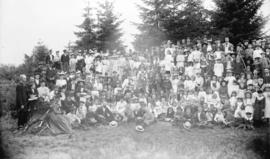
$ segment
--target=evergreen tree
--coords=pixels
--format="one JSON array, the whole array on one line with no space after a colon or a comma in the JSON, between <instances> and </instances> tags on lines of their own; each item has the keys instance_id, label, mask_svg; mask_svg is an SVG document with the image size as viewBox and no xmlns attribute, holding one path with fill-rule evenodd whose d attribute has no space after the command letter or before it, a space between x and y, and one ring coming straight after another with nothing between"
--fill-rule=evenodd
<instances>
[{"instance_id":1,"label":"evergreen tree","mask_svg":"<svg viewBox=\"0 0 270 159\"><path fill-rule=\"evenodd\" d=\"M113 2L110 2L106 0L105 2L100 4L100 8L98 14L98 21L97 40L97 46L99 50L101 50L106 51L107 49L112 50L118 50L122 48L122 46L123 48L121 39L122 33L120 27L122 21L120 21L116 15L113 13L114 9Z\"/></svg>"},{"instance_id":2,"label":"evergreen tree","mask_svg":"<svg viewBox=\"0 0 270 159\"><path fill-rule=\"evenodd\" d=\"M38 42L38 43L34 48L31 55L24 54L24 63L17 68L17 72L22 73L29 75L33 74L36 70L38 68L39 64L45 64L46 57L48 54L49 50L46 45L45 46L42 42Z\"/></svg>"},{"instance_id":3,"label":"evergreen tree","mask_svg":"<svg viewBox=\"0 0 270 159\"><path fill-rule=\"evenodd\" d=\"M49 49L42 43L44 42L39 42L38 41L37 46L34 47L33 52L33 56L32 54L34 62L34 63L38 64L39 63L44 63L46 59L47 54L48 56Z\"/></svg>"},{"instance_id":4,"label":"evergreen tree","mask_svg":"<svg viewBox=\"0 0 270 159\"><path fill-rule=\"evenodd\" d=\"M85 50L89 50L94 48L95 46L96 48L96 35L95 31L96 25L94 24L94 20L91 16L91 11L92 9L88 6L84 9L85 11L84 15L83 13L84 20L82 24L77 26L81 31L73 33L78 37L78 40L76 42L76 48L78 49Z\"/></svg>"},{"instance_id":5,"label":"evergreen tree","mask_svg":"<svg viewBox=\"0 0 270 159\"><path fill-rule=\"evenodd\" d=\"M167 40L171 40L175 42L183 38L192 37L190 38L195 38L199 36L203 36L209 29L210 25L210 12L203 7L201 0L143 0L146 7L139 6L142 12L141 16L143 20L143 24L139 25L140 34L136 36L135 44L135 48L141 47L143 48L161 44L162 41Z\"/></svg>"},{"instance_id":6,"label":"evergreen tree","mask_svg":"<svg viewBox=\"0 0 270 159\"><path fill-rule=\"evenodd\" d=\"M261 30L264 25L264 19L258 12L263 3L264 0L216 0L214 1L217 7L217 9L214 13L213 18L213 24L215 28L215 34L219 34L222 36L229 36L232 42L235 44L242 41L242 40L249 39L259 38L261 35Z\"/></svg>"},{"instance_id":7,"label":"evergreen tree","mask_svg":"<svg viewBox=\"0 0 270 159\"><path fill-rule=\"evenodd\" d=\"M147 48L151 46L157 46L161 44L166 38L166 36L164 32L164 28L162 24L163 19L167 16L167 12L166 7L170 1L166 0L142 0L144 4L145 5L138 6L141 11L140 16L142 20L142 24L138 24L138 29L139 29L141 33L139 35L135 35L135 40L134 44L135 48L139 49L143 49Z\"/></svg>"},{"instance_id":8,"label":"evergreen tree","mask_svg":"<svg viewBox=\"0 0 270 159\"><path fill-rule=\"evenodd\" d=\"M177 4L173 11L171 8L167 8L171 11L168 17L165 21L164 26L166 30L167 37L171 40L176 42L178 40L189 37L193 38L200 37L207 33L210 27L210 12L203 7L202 2L201 0L176 0Z\"/></svg>"}]
</instances>

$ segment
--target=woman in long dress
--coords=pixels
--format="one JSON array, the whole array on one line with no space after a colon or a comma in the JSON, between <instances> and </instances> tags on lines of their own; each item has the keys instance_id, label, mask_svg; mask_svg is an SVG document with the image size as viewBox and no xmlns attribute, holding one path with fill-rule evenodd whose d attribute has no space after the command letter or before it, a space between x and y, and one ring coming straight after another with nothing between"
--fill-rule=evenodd
<instances>
[{"instance_id":1,"label":"woman in long dress","mask_svg":"<svg viewBox=\"0 0 270 159\"><path fill-rule=\"evenodd\" d=\"M265 93L264 91L265 101L265 105L264 116L267 120L268 124L269 123L270 115L270 86L268 83L265 87Z\"/></svg>"}]
</instances>

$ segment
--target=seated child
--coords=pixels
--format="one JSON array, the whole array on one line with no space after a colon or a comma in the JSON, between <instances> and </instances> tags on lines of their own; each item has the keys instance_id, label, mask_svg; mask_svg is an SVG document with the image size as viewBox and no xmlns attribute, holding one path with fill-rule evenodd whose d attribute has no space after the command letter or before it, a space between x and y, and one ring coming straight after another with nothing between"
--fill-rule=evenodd
<instances>
[{"instance_id":1,"label":"seated child","mask_svg":"<svg viewBox=\"0 0 270 159\"><path fill-rule=\"evenodd\" d=\"M207 125L207 119L206 114L204 110L203 106L199 106L198 108L198 112L197 110L195 117L195 121L198 126L203 126Z\"/></svg>"},{"instance_id":2,"label":"seated child","mask_svg":"<svg viewBox=\"0 0 270 159\"><path fill-rule=\"evenodd\" d=\"M214 121L218 124L226 124L225 118L223 113L220 108L218 108L214 118Z\"/></svg>"},{"instance_id":3,"label":"seated child","mask_svg":"<svg viewBox=\"0 0 270 159\"><path fill-rule=\"evenodd\" d=\"M174 111L172 107L170 107L167 109L166 118L165 116L165 121L172 122L173 121L175 112Z\"/></svg>"}]
</instances>

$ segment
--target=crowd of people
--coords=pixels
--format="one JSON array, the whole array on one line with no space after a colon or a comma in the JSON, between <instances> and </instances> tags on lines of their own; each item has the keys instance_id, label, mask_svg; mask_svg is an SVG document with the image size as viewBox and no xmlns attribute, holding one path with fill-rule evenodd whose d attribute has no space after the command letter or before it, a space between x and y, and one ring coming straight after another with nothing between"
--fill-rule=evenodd
<instances>
[{"instance_id":1,"label":"crowd of people","mask_svg":"<svg viewBox=\"0 0 270 159\"><path fill-rule=\"evenodd\" d=\"M138 131L143 131L148 126L158 121L170 122L174 126L182 127L188 129L195 127L210 128L214 126L229 127L248 129L269 126L270 110L270 39L247 40L234 46L227 37L223 39L210 39L204 38L196 40L184 39L174 44L170 41L165 42L159 47L153 47L142 52L129 52L124 54L114 53L100 53L96 50L76 50L72 52L64 50L61 56L59 50L54 53L51 49L44 63L34 74L29 76L21 75L16 91L18 118L18 128L23 128L29 124L36 111L47 105L51 111L45 111L48 115L42 120L49 119L49 128L53 133L62 132L71 132L74 128L103 125L115 127L122 123L134 122ZM39 126L45 125L42 121Z\"/></svg>"}]
</instances>

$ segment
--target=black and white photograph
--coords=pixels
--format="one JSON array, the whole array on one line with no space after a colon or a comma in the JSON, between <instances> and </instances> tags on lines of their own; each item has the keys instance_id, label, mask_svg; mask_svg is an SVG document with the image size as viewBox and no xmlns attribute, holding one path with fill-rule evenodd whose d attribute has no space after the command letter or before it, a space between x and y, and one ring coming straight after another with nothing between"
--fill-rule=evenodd
<instances>
[{"instance_id":1,"label":"black and white photograph","mask_svg":"<svg viewBox=\"0 0 270 159\"><path fill-rule=\"evenodd\" d=\"M270 155L270 0L0 0L0 159L269 159Z\"/></svg>"}]
</instances>

